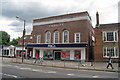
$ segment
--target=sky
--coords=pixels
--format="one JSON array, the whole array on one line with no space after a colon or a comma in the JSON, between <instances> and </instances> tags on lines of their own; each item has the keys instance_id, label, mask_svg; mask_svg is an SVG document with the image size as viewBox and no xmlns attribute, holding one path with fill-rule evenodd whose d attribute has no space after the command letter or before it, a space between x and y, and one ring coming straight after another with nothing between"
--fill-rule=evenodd
<instances>
[{"instance_id":1,"label":"sky","mask_svg":"<svg viewBox=\"0 0 120 80\"><path fill-rule=\"evenodd\" d=\"M26 33L27 35L31 34L31 33L33 26L33 21L34 19L38 19L52 16L56 16L58 15L74 13L88 11L88 12L92 19L92 23L93 27L95 27L96 21L96 12L98 11L99 14L100 24L117 23L118 21L118 4L119 0L0 0L0 31L4 31L8 33L10 35L11 41L14 38L18 38L18 36L21 37L23 33L22 32L24 27L23 26L23 20L17 19L16 16L18 16L23 19L26 20Z\"/></svg>"}]
</instances>

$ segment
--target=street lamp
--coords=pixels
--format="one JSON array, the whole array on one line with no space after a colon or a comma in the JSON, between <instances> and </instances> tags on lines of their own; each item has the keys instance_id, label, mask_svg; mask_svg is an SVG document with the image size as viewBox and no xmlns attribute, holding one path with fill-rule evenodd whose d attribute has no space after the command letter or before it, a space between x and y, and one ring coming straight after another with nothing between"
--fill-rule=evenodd
<instances>
[{"instance_id":1,"label":"street lamp","mask_svg":"<svg viewBox=\"0 0 120 80\"><path fill-rule=\"evenodd\" d=\"M24 25L23 36L23 42L22 47L23 45L22 52L22 64L23 62L23 54L24 46L24 42L25 30L25 20L21 18L18 16L15 17L24 21Z\"/></svg>"}]
</instances>

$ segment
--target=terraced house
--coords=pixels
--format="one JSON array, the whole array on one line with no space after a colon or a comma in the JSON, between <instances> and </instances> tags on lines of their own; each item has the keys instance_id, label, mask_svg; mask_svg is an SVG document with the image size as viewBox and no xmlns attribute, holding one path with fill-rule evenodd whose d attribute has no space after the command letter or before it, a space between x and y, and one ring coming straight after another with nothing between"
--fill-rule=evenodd
<instances>
[{"instance_id":1,"label":"terraced house","mask_svg":"<svg viewBox=\"0 0 120 80\"><path fill-rule=\"evenodd\" d=\"M94 28L95 32L95 36L96 42L94 51L95 53L95 60L104 61L108 60L109 57L113 58L114 61L115 59L115 61L119 59L120 53L120 25L119 27L120 23L116 23L104 24L99 24L99 15L97 12L97 24L95 30Z\"/></svg>"}]
</instances>

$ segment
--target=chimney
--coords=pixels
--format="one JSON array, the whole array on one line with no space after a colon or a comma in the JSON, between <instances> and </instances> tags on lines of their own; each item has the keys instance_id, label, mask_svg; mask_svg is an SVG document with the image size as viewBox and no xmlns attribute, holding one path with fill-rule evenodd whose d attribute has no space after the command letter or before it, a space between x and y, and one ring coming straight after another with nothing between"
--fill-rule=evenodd
<instances>
[{"instance_id":1,"label":"chimney","mask_svg":"<svg viewBox=\"0 0 120 80\"><path fill-rule=\"evenodd\" d=\"M99 15L97 11L96 14L96 27L99 27Z\"/></svg>"}]
</instances>

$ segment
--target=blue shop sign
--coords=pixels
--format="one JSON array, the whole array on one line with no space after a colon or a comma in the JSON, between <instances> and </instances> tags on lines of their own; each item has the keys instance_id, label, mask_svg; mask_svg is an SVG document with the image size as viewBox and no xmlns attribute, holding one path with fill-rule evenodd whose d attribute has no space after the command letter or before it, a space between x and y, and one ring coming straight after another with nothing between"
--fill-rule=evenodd
<instances>
[{"instance_id":1,"label":"blue shop sign","mask_svg":"<svg viewBox=\"0 0 120 80\"><path fill-rule=\"evenodd\" d=\"M70 43L68 44L27 44L26 48L27 47L28 48L37 47L41 47L46 48L44 47L49 48L72 48L83 47L87 47L89 45L85 43L71 43L73 44Z\"/></svg>"}]
</instances>

